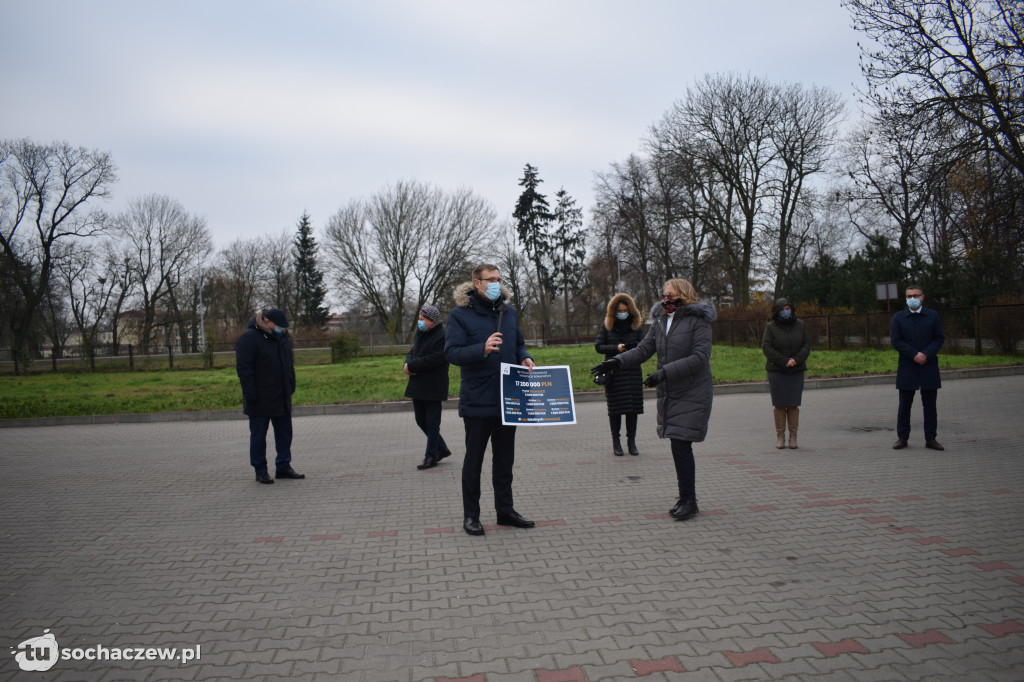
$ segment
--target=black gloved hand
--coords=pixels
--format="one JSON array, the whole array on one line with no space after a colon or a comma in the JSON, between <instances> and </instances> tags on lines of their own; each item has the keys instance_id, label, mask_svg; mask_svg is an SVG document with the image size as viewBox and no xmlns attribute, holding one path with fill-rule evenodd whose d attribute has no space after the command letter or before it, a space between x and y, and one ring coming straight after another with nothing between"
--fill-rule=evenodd
<instances>
[{"instance_id":1,"label":"black gloved hand","mask_svg":"<svg viewBox=\"0 0 1024 682\"><path fill-rule=\"evenodd\" d=\"M644 385L650 388L654 387L661 383L665 378L665 373L663 369L660 369L648 375L643 382Z\"/></svg>"},{"instance_id":2,"label":"black gloved hand","mask_svg":"<svg viewBox=\"0 0 1024 682\"><path fill-rule=\"evenodd\" d=\"M609 374L617 370L621 364L619 360L615 358L612 358L604 361L590 369L591 373L596 376Z\"/></svg>"}]
</instances>

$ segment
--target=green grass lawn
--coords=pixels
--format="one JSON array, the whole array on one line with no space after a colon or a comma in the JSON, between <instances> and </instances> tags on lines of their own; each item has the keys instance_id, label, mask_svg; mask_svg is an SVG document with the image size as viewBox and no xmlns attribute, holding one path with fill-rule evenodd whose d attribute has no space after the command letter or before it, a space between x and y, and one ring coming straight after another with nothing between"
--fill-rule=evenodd
<instances>
[{"instance_id":1,"label":"green grass lawn","mask_svg":"<svg viewBox=\"0 0 1024 682\"><path fill-rule=\"evenodd\" d=\"M241 409L241 392L233 367L219 367L210 370L188 369L111 372L64 372L0 377L0 418L13 418L230 409ZM391 401L402 399L407 379L402 372L403 356L376 356L363 356L339 365L322 364L323 358L311 355L309 364L300 364L296 369L298 388L293 400L296 405ZM808 377L833 377L893 372L897 361L894 350L870 350L813 352L808 363ZM765 381L764 358L759 349L715 345L712 355L712 372L716 383ZM588 370L603 358L588 345L530 349L539 365L569 365L575 390L601 390L593 382ZM941 368L1020 364L1022 359L1011 356L940 355ZM450 368L452 395L457 395L459 383L458 367ZM645 363L644 372L654 371L654 359Z\"/></svg>"}]
</instances>

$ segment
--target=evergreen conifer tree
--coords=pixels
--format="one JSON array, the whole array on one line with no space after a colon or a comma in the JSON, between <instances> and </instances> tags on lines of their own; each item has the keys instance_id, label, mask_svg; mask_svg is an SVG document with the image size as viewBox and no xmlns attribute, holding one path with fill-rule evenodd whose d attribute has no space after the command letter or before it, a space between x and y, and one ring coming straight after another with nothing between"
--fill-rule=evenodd
<instances>
[{"instance_id":1,"label":"evergreen conifer tree","mask_svg":"<svg viewBox=\"0 0 1024 682\"><path fill-rule=\"evenodd\" d=\"M586 253L586 233L583 228L582 210L576 206L575 199L562 187L555 195L557 201L552 217L553 229L550 239L552 250L553 283L563 294L565 335L571 337L569 299L580 291L582 282L586 277L585 259Z\"/></svg>"},{"instance_id":2,"label":"evergreen conifer tree","mask_svg":"<svg viewBox=\"0 0 1024 682\"><path fill-rule=\"evenodd\" d=\"M297 223L297 231L293 244L293 255L296 275L298 310L294 312L299 326L319 326L325 323L329 314L328 309L323 304L327 291L323 282L325 274L318 268L317 261L319 246L314 236L310 215L305 211Z\"/></svg>"},{"instance_id":3,"label":"evergreen conifer tree","mask_svg":"<svg viewBox=\"0 0 1024 682\"><path fill-rule=\"evenodd\" d=\"M553 287L552 270L549 266L549 257L552 251L551 238L547 230L553 217L546 196L538 192L537 188L542 181L539 177L537 168L527 163L524 169L524 174L518 184L524 188L518 200L513 216L517 223L518 236L536 272L538 281L538 296L541 309L542 328L546 337L548 328L548 306L549 292Z\"/></svg>"}]
</instances>

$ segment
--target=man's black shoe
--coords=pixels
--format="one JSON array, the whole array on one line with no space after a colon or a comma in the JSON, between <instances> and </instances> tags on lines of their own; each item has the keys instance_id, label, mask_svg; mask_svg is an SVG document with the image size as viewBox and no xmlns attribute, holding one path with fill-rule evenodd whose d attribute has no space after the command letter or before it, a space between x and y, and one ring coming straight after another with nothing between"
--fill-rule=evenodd
<instances>
[{"instance_id":1,"label":"man's black shoe","mask_svg":"<svg viewBox=\"0 0 1024 682\"><path fill-rule=\"evenodd\" d=\"M527 519L514 510L509 513L499 513L497 516L497 525L511 526L521 528L531 528L535 526L535 522Z\"/></svg>"},{"instance_id":2,"label":"man's black shoe","mask_svg":"<svg viewBox=\"0 0 1024 682\"><path fill-rule=\"evenodd\" d=\"M305 475L298 473L289 467L288 469L284 470L277 470L274 478L281 479L305 479Z\"/></svg>"},{"instance_id":3,"label":"man's black shoe","mask_svg":"<svg viewBox=\"0 0 1024 682\"><path fill-rule=\"evenodd\" d=\"M438 462L438 458L426 457L421 464L417 465L417 469L422 470L429 469L437 466Z\"/></svg>"},{"instance_id":4,"label":"man's black shoe","mask_svg":"<svg viewBox=\"0 0 1024 682\"><path fill-rule=\"evenodd\" d=\"M264 471L265 472L257 472L255 476L258 483L265 484L273 484L274 480L269 477L268 473Z\"/></svg>"},{"instance_id":5,"label":"man's black shoe","mask_svg":"<svg viewBox=\"0 0 1024 682\"><path fill-rule=\"evenodd\" d=\"M694 495L690 495L685 497L681 497L674 508L670 511L670 515L677 520L685 520L699 514L697 501Z\"/></svg>"},{"instance_id":6,"label":"man's black shoe","mask_svg":"<svg viewBox=\"0 0 1024 682\"><path fill-rule=\"evenodd\" d=\"M902 449L908 447L908 440L904 438L898 438L894 443L892 447L897 450Z\"/></svg>"},{"instance_id":7,"label":"man's black shoe","mask_svg":"<svg viewBox=\"0 0 1024 682\"><path fill-rule=\"evenodd\" d=\"M452 454L450 450L446 449L438 454L437 459L438 462L443 459L450 456Z\"/></svg>"},{"instance_id":8,"label":"man's black shoe","mask_svg":"<svg viewBox=\"0 0 1024 682\"><path fill-rule=\"evenodd\" d=\"M926 448L927 448L939 451L943 451L945 449L936 439L931 439L926 441Z\"/></svg>"},{"instance_id":9,"label":"man's black shoe","mask_svg":"<svg viewBox=\"0 0 1024 682\"><path fill-rule=\"evenodd\" d=\"M476 536L480 536L485 534L484 528L476 518L466 517L463 526L465 533Z\"/></svg>"}]
</instances>

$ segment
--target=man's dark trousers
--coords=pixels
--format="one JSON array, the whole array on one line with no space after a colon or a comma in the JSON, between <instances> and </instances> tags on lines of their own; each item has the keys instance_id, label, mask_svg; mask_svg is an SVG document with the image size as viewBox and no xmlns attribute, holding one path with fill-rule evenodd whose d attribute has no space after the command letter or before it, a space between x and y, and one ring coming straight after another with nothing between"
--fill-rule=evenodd
<instances>
[{"instance_id":1,"label":"man's dark trousers","mask_svg":"<svg viewBox=\"0 0 1024 682\"><path fill-rule=\"evenodd\" d=\"M290 469L291 455L290 448L293 435L291 418L290 414L271 417L249 416L250 438L250 463L258 473L267 471L266 450L268 428L272 422L274 429L274 437L276 452L276 470L281 471Z\"/></svg>"},{"instance_id":2,"label":"man's dark trousers","mask_svg":"<svg viewBox=\"0 0 1024 682\"><path fill-rule=\"evenodd\" d=\"M440 432L440 427L442 415L442 405L441 401L413 399L415 422L427 437L427 443L425 457L430 458L437 458L439 454L449 450Z\"/></svg>"},{"instance_id":3,"label":"man's dark trousers","mask_svg":"<svg viewBox=\"0 0 1024 682\"><path fill-rule=\"evenodd\" d=\"M926 441L935 440L937 435L937 390L927 390L921 389L924 425L924 432ZM910 416L916 390L899 389L899 402L897 424L897 437L903 439L909 439L910 431Z\"/></svg>"},{"instance_id":4,"label":"man's dark trousers","mask_svg":"<svg viewBox=\"0 0 1024 682\"><path fill-rule=\"evenodd\" d=\"M505 514L514 512L512 490L516 426L502 425L500 417L463 417L466 433L466 451L462 472L462 492L465 517L479 519L481 488L480 480L484 456L488 441L490 439L492 452L492 480L494 491L496 513Z\"/></svg>"}]
</instances>

